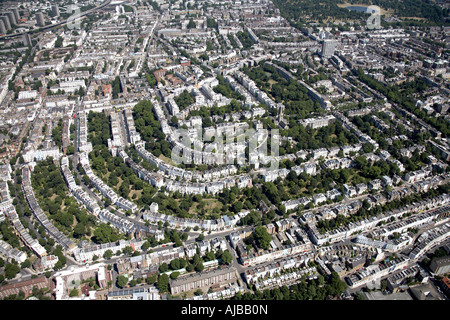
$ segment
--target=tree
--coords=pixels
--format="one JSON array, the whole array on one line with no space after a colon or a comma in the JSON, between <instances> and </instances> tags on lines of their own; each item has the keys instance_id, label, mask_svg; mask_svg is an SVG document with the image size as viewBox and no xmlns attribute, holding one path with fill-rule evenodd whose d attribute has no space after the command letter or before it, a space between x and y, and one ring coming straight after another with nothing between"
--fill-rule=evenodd
<instances>
[{"instance_id":1,"label":"tree","mask_svg":"<svg viewBox=\"0 0 450 320\"><path fill-rule=\"evenodd\" d=\"M152 74L154 73L147 73L145 76L148 83L150 87L155 88L157 84L157 81L154 75Z\"/></svg>"},{"instance_id":2,"label":"tree","mask_svg":"<svg viewBox=\"0 0 450 320\"><path fill-rule=\"evenodd\" d=\"M66 258L62 251L62 247L59 245L58 244L54 250L53 250L52 254L57 256L58 257L58 261L55 265L54 270L58 270L61 269L65 266L66 262Z\"/></svg>"},{"instance_id":3,"label":"tree","mask_svg":"<svg viewBox=\"0 0 450 320\"><path fill-rule=\"evenodd\" d=\"M258 226L260 227L256 227L254 233L254 238L258 246L264 249L268 250L270 247L270 243L272 240L272 238L270 234L268 233L266 228L262 226Z\"/></svg>"},{"instance_id":4,"label":"tree","mask_svg":"<svg viewBox=\"0 0 450 320\"><path fill-rule=\"evenodd\" d=\"M83 223L79 223L74 227L73 232L73 236L76 238L80 238L86 234L86 228L84 224Z\"/></svg>"},{"instance_id":5,"label":"tree","mask_svg":"<svg viewBox=\"0 0 450 320\"><path fill-rule=\"evenodd\" d=\"M367 158L363 156L359 156L355 158L355 162L357 167L358 168L362 170L363 169L367 166L368 162Z\"/></svg>"},{"instance_id":6,"label":"tree","mask_svg":"<svg viewBox=\"0 0 450 320\"><path fill-rule=\"evenodd\" d=\"M125 288L128 283L128 278L125 276L124 275L120 275L117 279L117 285L121 288Z\"/></svg>"},{"instance_id":7,"label":"tree","mask_svg":"<svg viewBox=\"0 0 450 320\"><path fill-rule=\"evenodd\" d=\"M181 265L180 266L180 262L179 259L175 258L177 259L173 259L170 263L170 268L173 270L179 270Z\"/></svg>"},{"instance_id":8,"label":"tree","mask_svg":"<svg viewBox=\"0 0 450 320\"><path fill-rule=\"evenodd\" d=\"M195 296L199 296L203 295L203 291L201 289L197 289L194 293Z\"/></svg>"},{"instance_id":9,"label":"tree","mask_svg":"<svg viewBox=\"0 0 450 320\"><path fill-rule=\"evenodd\" d=\"M320 286L324 285L325 281L324 277L321 275L320 274L317 278L317 281Z\"/></svg>"},{"instance_id":10,"label":"tree","mask_svg":"<svg viewBox=\"0 0 450 320\"><path fill-rule=\"evenodd\" d=\"M186 109L187 107L195 102L195 99L189 91L185 90L180 94L180 95L175 98L174 99L174 100L178 106L180 111Z\"/></svg>"},{"instance_id":11,"label":"tree","mask_svg":"<svg viewBox=\"0 0 450 320\"><path fill-rule=\"evenodd\" d=\"M204 269L204 267L203 262L199 262L195 267L195 270L199 272L203 271Z\"/></svg>"},{"instance_id":12,"label":"tree","mask_svg":"<svg viewBox=\"0 0 450 320\"><path fill-rule=\"evenodd\" d=\"M158 277L157 287L160 291L160 292L164 293L169 291L169 277L167 274L163 274Z\"/></svg>"},{"instance_id":13,"label":"tree","mask_svg":"<svg viewBox=\"0 0 450 320\"><path fill-rule=\"evenodd\" d=\"M119 191L122 197L127 198L129 194L130 190L130 184L128 180L129 179L125 179L122 183L119 189Z\"/></svg>"},{"instance_id":14,"label":"tree","mask_svg":"<svg viewBox=\"0 0 450 320\"><path fill-rule=\"evenodd\" d=\"M109 250L106 250L103 256L103 258L108 259L110 259L113 255L113 254L112 250L108 249Z\"/></svg>"},{"instance_id":15,"label":"tree","mask_svg":"<svg viewBox=\"0 0 450 320\"><path fill-rule=\"evenodd\" d=\"M122 250L124 254L131 255L133 252L134 251L132 247L131 246L127 246L122 249Z\"/></svg>"},{"instance_id":16,"label":"tree","mask_svg":"<svg viewBox=\"0 0 450 320\"><path fill-rule=\"evenodd\" d=\"M208 28L212 28L216 29L218 24L217 23L215 19L213 18L207 18L207 26Z\"/></svg>"},{"instance_id":17,"label":"tree","mask_svg":"<svg viewBox=\"0 0 450 320\"><path fill-rule=\"evenodd\" d=\"M169 269L168 265L166 264L168 263L162 263L161 265L160 263L159 270L162 274L163 273L167 272Z\"/></svg>"},{"instance_id":18,"label":"tree","mask_svg":"<svg viewBox=\"0 0 450 320\"><path fill-rule=\"evenodd\" d=\"M221 256L221 259L222 263L229 265L231 264L233 260L233 256L231 254L227 249L226 252L225 250Z\"/></svg>"},{"instance_id":19,"label":"tree","mask_svg":"<svg viewBox=\"0 0 450 320\"><path fill-rule=\"evenodd\" d=\"M113 89L112 91L113 99L117 99L119 94L121 91L121 85L120 78L118 75L113 82L112 85Z\"/></svg>"},{"instance_id":20,"label":"tree","mask_svg":"<svg viewBox=\"0 0 450 320\"><path fill-rule=\"evenodd\" d=\"M279 191L275 184L272 182L267 182L263 184L263 191L269 199L269 200L275 204L280 204L281 202L281 198L279 194Z\"/></svg>"},{"instance_id":21,"label":"tree","mask_svg":"<svg viewBox=\"0 0 450 320\"><path fill-rule=\"evenodd\" d=\"M7 263L4 270L5 277L8 279L12 279L18 274L20 270L19 266L15 265L16 264Z\"/></svg>"},{"instance_id":22,"label":"tree","mask_svg":"<svg viewBox=\"0 0 450 320\"><path fill-rule=\"evenodd\" d=\"M331 275L328 280L328 284L327 289L330 289L331 291L334 295L341 295L347 288L347 284L343 281L341 280L339 276L336 272L332 272Z\"/></svg>"},{"instance_id":23,"label":"tree","mask_svg":"<svg viewBox=\"0 0 450 320\"><path fill-rule=\"evenodd\" d=\"M368 143L363 143L362 148L364 152L365 153L369 153L373 151L374 147L372 144Z\"/></svg>"},{"instance_id":24,"label":"tree","mask_svg":"<svg viewBox=\"0 0 450 320\"><path fill-rule=\"evenodd\" d=\"M31 266L31 262L27 259L22 263L21 262L21 266L22 270L24 268L29 268Z\"/></svg>"},{"instance_id":25,"label":"tree","mask_svg":"<svg viewBox=\"0 0 450 320\"><path fill-rule=\"evenodd\" d=\"M157 278L156 279L157 275L156 274L153 274L149 275L146 279L146 283L150 285L152 285L156 282Z\"/></svg>"},{"instance_id":26,"label":"tree","mask_svg":"<svg viewBox=\"0 0 450 320\"><path fill-rule=\"evenodd\" d=\"M60 36L58 36L56 41L55 44L55 48L61 48L63 44L63 40L65 40Z\"/></svg>"},{"instance_id":27,"label":"tree","mask_svg":"<svg viewBox=\"0 0 450 320\"><path fill-rule=\"evenodd\" d=\"M232 206L231 210L235 213L237 214L238 213L242 211L243 207L243 206L242 202L235 202Z\"/></svg>"},{"instance_id":28,"label":"tree","mask_svg":"<svg viewBox=\"0 0 450 320\"><path fill-rule=\"evenodd\" d=\"M203 241L204 239L204 235L202 234L200 234L197 238L196 240L199 241Z\"/></svg>"},{"instance_id":29,"label":"tree","mask_svg":"<svg viewBox=\"0 0 450 320\"><path fill-rule=\"evenodd\" d=\"M151 246L151 244L147 239L146 243L145 241L141 248L143 250L148 250Z\"/></svg>"},{"instance_id":30,"label":"tree","mask_svg":"<svg viewBox=\"0 0 450 320\"><path fill-rule=\"evenodd\" d=\"M215 260L215 256L214 252L210 251L208 251L205 256L206 256L207 261L210 261Z\"/></svg>"},{"instance_id":31,"label":"tree","mask_svg":"<svg viewBox=\"0 0 450 320\"><path fill-rule=\"evenodd\" d=\"M194 266L193 265L189 263L186 267L186 271L188 272L192 272L194 270Z\"/></svg>"},{"instance_id":32,"label":"tree","mask_svg":"<svg viewBox=\"0 0 450 320\"><path fill-rule=\"evenodd\" d=\"M196 25L192 18L191 18L188 23L187 25L187 29L192 29L196 28Z\"/></svg>"},{"instance_id":33,"label":"tree","mask_svg":"<svg viewBox=\"0 0 450 320\"><path fill-rule=\"evenodd\" d=\"M133 287L137 285L137 280L134 279L130 281L129 284L132 288Z\"/></svg>"},{"instance_id":34,"label":"tree","mask_svg":"<svg viewBox=\"0 0 450 320\"><path fill-rule=\"evenodd\" d=\"M78 290L76 289L72 289L69 294L69 297L77 297L79 294Z\"/></svg>"},{"instance_id":35,"label":"tree","mask_svg":"<svg viewBox=\"0 0 450 320\"><path fill-rule=\"evenodd\" d=\"M103 243L114 242L118 240L119 240L119 238L114 229L110 226L104 223L101 223L94 231L94 235L93 240L94 242L99 244Z\"/></svg>"},{"instance_id":36,"label":"tree","mask_svg":"<svg viewBox=\"0 0 450 320\"><path fill-rule=\"evenodd\" d=\"M182 242L177 232L173 232L172 235L172 241L174 242L174 246L177 247L178 247L182 246Z\"/></svg>"}]
</instances>

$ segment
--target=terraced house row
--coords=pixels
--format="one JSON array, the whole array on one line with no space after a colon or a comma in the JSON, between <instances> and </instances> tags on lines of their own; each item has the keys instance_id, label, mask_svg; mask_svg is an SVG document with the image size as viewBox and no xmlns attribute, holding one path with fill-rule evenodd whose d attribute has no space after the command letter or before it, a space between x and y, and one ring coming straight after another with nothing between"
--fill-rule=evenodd
<instances>
[{"instance_id":1,"label":"terraced house row","mask_svg":"<svg viewBox=\"0 0 450 320\"><path fill-rule=\"evenodd\" d=\"M26 198L29 206L36 218L49 234L59 244L66 250L70 252L74 250L76 246L74 242L66 236L53 225L40 207L35 197L34 192L31 185L31 171L28 166L24 166L22 170L22 188Z\"/></svg>"}]
</instances>

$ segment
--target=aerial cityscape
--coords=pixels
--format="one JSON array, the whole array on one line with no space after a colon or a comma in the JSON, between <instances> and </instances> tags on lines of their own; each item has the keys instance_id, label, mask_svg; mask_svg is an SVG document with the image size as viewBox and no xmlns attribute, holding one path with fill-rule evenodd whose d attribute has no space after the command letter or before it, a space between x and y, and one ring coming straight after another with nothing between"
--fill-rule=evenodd
<instances>
[{"instance_id":1,"label":"aerial cityscape","mask_svg":"<svg viewBox=\"0 0 450 320\"><path fill-rule=\"evenodd\" d=\"M197 301L348 300L448 300L450 296L450 63L450 1L441 0L365 1L347 0L68 0L1 1L0 18L0 300L174 300ZM261 308L215 310L183 309L180 314L268 313L261 303Z\"/></svg>"}]
</instances>

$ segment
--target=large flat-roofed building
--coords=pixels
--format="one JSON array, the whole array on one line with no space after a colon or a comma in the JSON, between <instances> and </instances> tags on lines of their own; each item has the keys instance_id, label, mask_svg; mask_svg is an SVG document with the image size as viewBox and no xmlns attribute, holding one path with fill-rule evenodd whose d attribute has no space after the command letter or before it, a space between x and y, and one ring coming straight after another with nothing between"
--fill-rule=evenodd
<instances>
[{"instance_id":1,"label":"large flat-roofed building","mask_svg":"<svg viewBox=\"0 0 450 320\"><path fill-rule=\"evenodd\" d=\"M1 15L3 16L0 16L0 20L3 21L4 25L4 26L7 31L11 29L11 26L9 18L5 15Z\"/></svg>"},{"instance_id":2,"label":"large flat-roofed building","mask_svg":"<svg viewBox=\"0 0 450 320\"><path fill-rule=\"evenodd\" d=\"M433 273L437 275L440 275L445 274L450 272L450 256L443 256L445 257L441 257L435 258L431 261L430 268Z\"/></svg>"},{"instance_id":3,"label":"large flat-roofed building","mask_svg":"<svg viewBox=\"0 0 450 320\"><path fill-rule=\"evenodd\" d=\"M8 12L7 11L6 15L9 19L11 25L17 25L17 23L15 15L12 11Z\"/></svg>"},{"instance_id":4,"label":"large flat-roofed building","mask_svg":"<svg viewBox=\"0 0 450 320\"><path fill-rule=\"evenodd\" d=\"M5 24L3 21L3 20L0 19L0 34L6 34L7 32Z\"/></svg>"},{"instance_id":5,"label":"large flat-roofed building","mask_svg":"<svg viewBox=\"0 0 450 320\"><path fill-rule=\"evenodd\" d=\"M41 12L37 12L35 16L36 17L36 21L37 25L41 27L45 26L44 14Z\"/></svg>"},{"instance_id":6,"label":"large flat-roofed building","mask_svg":"<svg viewBox=\"0 0 450 320\"><path fill-rule=\"evenodd\" d=\"M410 294L415 300L444 300L443 296L436 288L432 283L427 283L417 286L416 286L409 288Z\"/></svg>"},{"instance_id":7,"label":"large flat-roofed building","mask_svg":"<svg viewBox=\"0 0 450 320\"><path fill-rule=\"evenodd\" d=\"M14 15L16 20L18 23L21 18L20 13L18 8L14 8L10 10L14 13Z\"/></svg>"},{"instance_id":8,"label":"large flat-roofed building","mask_svg":"<svg viewBox=\"0 0 450 320\"><path fill-rule=\"evenodd\" d=\"M23 42L25 46L31 46L32 44L32 39L29 33L25 33L23 36Z\"/></svg>"},{"instance_id":9,"label":"large flat-roofed building","mask_svg":"<svg viewBox=\"0 0 450 320\"><path fill-rule=\"evenodd\" d=\"M52 5L51 10L52 8L52 16L55 17L59 17L60 15L60 11L58 5L54 4L56 5Z\"/></svg>"},{"instance_id":10,"label":"large flat-roofed building","mask_svg":"<svg viewBox=\"0 0 450 320\"><path fill-rule=\"evenodd\" d=\"M188 291L201 288L219 286L225 285L236 280L237 278L236 273L236 269L233 267L225 267L221 269L192 274L187 276L181 277L175 280L171 280L170 284L171 294L174 295L182 293Z\"/></svg>"},{"instance_id":11,"label":"large flat-roofed building","mask_svg":"<svg viewBox=\"0 0 450 320\"><path fill-rule=\"evenodd\" d=\"M107 300L160 300L160 296L156 288L148 287L138 287L136 288L131 288L122 290L112 291L108 292Z\"/></svg>"},{"instance_id":12,"label":"large flat-roofed building","mask_svg":"<svg viewBox=\"0 0 450 320\"><path fill-rule=\"evenodd\" d=\"M334 116L330 115L329 116L314 118L310 118L302 120L300 120L300 124L301 124L306 127L310 127L314 129L323 127L328 125L336 120L336 118Z\"/></svg>"},{"instance_id":13,"label":"large flat-roofed building","mask_svg":"<svg viewBox=\"0 0 450 320\"><path fill-rule=\"evenodd\" d=\"M69 297L71 288L70 285L72 283L79 282L81 283L89 279L96 279L97 285L102 289L106 289L108 280L111 280L111 276L104 263L98 263L90 265L88 264L80 266L72 265L68 268L59 271L54 275L52 283L55 289L54 291L55 300L67 300Z\"/></svg>"},{"instance_id":14,"label":"large flat-roofed building","mask_svg":"<svg viewBox=\"0 0 450 320\"><path fill-rule=\"evenodd\" d=\"M322 50L322 57L325 58L329 58L333 56L337 42L336 40L330 39L326 39L325 41L324 39Z\"/></svg>"}]
</instances>

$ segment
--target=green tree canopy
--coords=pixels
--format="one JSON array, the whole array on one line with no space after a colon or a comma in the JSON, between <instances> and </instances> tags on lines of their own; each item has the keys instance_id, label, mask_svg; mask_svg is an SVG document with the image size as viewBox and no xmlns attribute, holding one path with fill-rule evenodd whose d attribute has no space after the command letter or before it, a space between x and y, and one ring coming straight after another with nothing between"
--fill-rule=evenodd
<instances>
[{"instance_id":1,"label":"green tree canopy","mask_svg":"<svg viewBox=\"0 0 450 320\"><path fill-rule=\"evenodd\" d=\"M128 278L125 276L123 275L119 275L121 276L117 277L117 285L121 288L125 288L128 283Z\"/></svg>"},{"instance_id":2,"label":"green tree canopy","mask_svg":"<svg viewBox=\"0 0 450 320\"><path fill-rule=\"evenodd\" d=\"M266 250L270 248L270 242L272 241L272 237L271 236L268 232L266 228L262 226L259 226L255 228L254 234L254 238L258 246Z\"/></svg>"}]
</instances>

